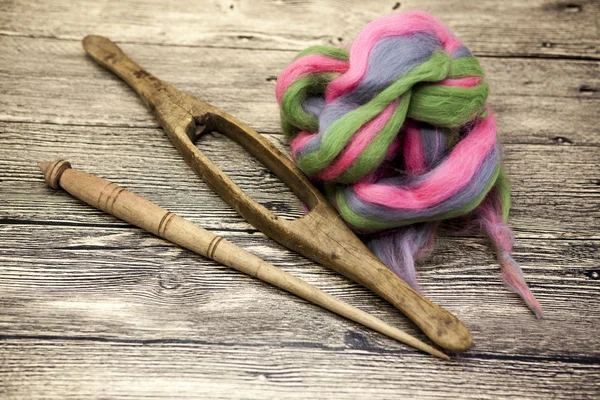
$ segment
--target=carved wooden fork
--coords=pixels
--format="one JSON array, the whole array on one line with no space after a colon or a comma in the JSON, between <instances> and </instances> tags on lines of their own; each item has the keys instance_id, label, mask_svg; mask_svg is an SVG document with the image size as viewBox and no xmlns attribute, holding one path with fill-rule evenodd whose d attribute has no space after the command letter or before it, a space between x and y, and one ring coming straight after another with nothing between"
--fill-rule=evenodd
<instances>
[{"instance_id":1,"label":"carved wooden fork","mask_svg":"<svg viewBox=\"0 0 600 400\"><path fill-rule=\"evenodd\" d=\"M469 330L451 313L422 296L381 263L346 225L335 211L301 171L297 169L290 159L273 146L269 141L242 122L220 109L178 90L155 77L134 62L116 45L108 39L100 36L91 35L84 38L83 47L95 61L120 77L134 89L154 114L172 142L189 165L215 192L251 224L279 243L315 261L332 269L365 286L390 302L414 322L435 343L448 350L463 351L470 347L472 340ZM310 210L307 214L295 220L286 220L278 217L250 197L196 147L194 142L202 133L215 131L221 133L238 143L282 180Z\"/></svg>"}]
</instances>

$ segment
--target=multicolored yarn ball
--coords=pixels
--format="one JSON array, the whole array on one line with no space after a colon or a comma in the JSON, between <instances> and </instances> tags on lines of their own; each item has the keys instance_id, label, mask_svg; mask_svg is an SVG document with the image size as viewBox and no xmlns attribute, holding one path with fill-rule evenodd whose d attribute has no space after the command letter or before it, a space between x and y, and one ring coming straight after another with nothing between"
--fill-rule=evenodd
<instances>
[{"instance_id":1,"label":"multicolored yarn ball","mask_svg":"<svg viewBox=\"0 0 600 400\"><path fill-rule=\"evenodd\" d=\"M511 256L514 237L506 223L510 206L510 191L501 163L501 150L497 140L495 119L487 104L488 86L477 58L437 19L425 12L408 12L385 17L371 22L361 31L349 50L326 46L313 46L299 53L277 79L276 96L281 109L283 131L292 137L291 150L294 161L312 180L323 185L326 196L350 227L362 234L369 248L391 269L418 291L414 263L431 249L439 222L459 217L465 218L478 226L490 238L502 267L504 281L509 289L520 295L537 316L541 318L541 307L528 288L520 268Z\"/></svg>"}]
</instances>

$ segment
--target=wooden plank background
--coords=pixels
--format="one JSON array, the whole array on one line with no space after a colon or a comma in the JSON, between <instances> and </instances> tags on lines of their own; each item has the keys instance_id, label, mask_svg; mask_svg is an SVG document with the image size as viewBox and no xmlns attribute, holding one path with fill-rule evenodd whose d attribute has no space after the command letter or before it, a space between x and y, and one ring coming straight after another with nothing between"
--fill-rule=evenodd
<instances>
[{"instance_id":1,"label":"wooden plank background","mask_svg":"<svg viewBox=\"0 0 600 400\"><path fill-rule=\"evenodd\" d=\"M600 346L598 304L600 289L600 132L597 121L600 103L599 2L592 0L539 0L305 1L182 1L111 1L9 0L0 2L0 397L10 399L126 398L305 399L367 398L588 399L600 398ZM352 282L279 246L242 220L191 172L134 93L123 83L85 57L80 42L87 33L103 34L118 42L135 60L163 79L238 116L285 150L287 145L279 131L274 79L298 51L311 44L347 45L363 25L379 16L416 8L429 10L444 20L481 59L491 85L490 103L497 116L508 170L514 188L512 222L517 238L515 253L547 317L537 322L514 295L502 288L496 260L483 238L443 233L431 258L417 266L424 293L459 317L473 331L474 347L450 362L436 360L229 269L185 251L45 187L35 162L64 156L77 167L110 179L213 231L336 296L422 338L418 330L388 304ZM302 214L295 198L280 182L234 144L213 133L202 139L198 145L251 195L279 215L294 218Z\"/></svg>"}]
</instances>

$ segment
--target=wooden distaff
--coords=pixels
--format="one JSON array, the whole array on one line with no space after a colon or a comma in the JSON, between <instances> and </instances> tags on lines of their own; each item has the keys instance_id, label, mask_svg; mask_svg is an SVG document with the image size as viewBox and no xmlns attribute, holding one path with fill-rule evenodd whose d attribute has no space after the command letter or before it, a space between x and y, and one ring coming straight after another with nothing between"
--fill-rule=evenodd
<instances>
[{"instance_id":1,"label":"wooden distaff","mask_svg":"<svg viewBox=\"0 0 600 400\"><path fill-rule=\"evenodd\" d=\"M84 38L83 47L94 60L120 77L134 89L154 114L172 142L189 165L214 191L252 225L283 245L362 284L387 300L409 317L433 342L446 349L454 351L464 351L470 347L472 340L470 332L458 318L438 305L430 301L414 290L381 262L348 227L319 191L297 167L265 138L245 124L226 112L203 101L178 90L157 78L132 61L118 46L105 37L90 35ZM194 142L202 133L214 131L221 133L238 143L282 180L310 210L305 216L292 221L279 218L249 196L195 146Z\"/></svg>"},{"instance_id":2,"label":"wooden distaff","mask_svg":"<svg viewBox=\"0 0 600 400\"><path fill-rule=\"evenodd\" d=\"M220 237L165 209L108 181L93 175L73 169L68 161L59 160L52 162L43 162L39 164L48 185L55 189L62 188L75 197L94 207L102 210L132 224L192 251L257 278L296 295L308 301L406 344L440 358L450 360L447 355L398 329L390 326L377 318L331 296L314 286L270 264Z\"/></svg>"}]
</instances>

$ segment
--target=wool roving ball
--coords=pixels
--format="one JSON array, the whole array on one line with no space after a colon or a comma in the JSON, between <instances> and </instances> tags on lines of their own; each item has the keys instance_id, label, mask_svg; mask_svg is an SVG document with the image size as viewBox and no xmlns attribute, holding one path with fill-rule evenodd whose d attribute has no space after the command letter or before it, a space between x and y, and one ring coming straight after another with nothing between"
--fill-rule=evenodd
<instances>
[{"instance_id":1,"label":"wool roving ball","mask_svg":"<svg viewBox=\"0 0 600 400\"><path fill-rule=\"evenodd\" d=\"M369 247L385 264L417 290L414 263L431 249L439 222L460 217L479 227L491 240L502 266L504 281L509 288L520 295L537 316L541 317L541 307L526 285L521 269L510 255L514 241L512 232L506 224L510 206L510 191L502 166L495 119L487 104L488 88L480 62L445 26L432 16L423 12L407 12L381 18L370 23L361 31L349 50L326 46L313 46L299 53L295 59L279 76L276 86L276 97L281 109L281 121L284 132L291 137L291 154L297 166L314 181L322 185L326 196L349 226L362 235Z\"/></svg>"}]
</instances>

